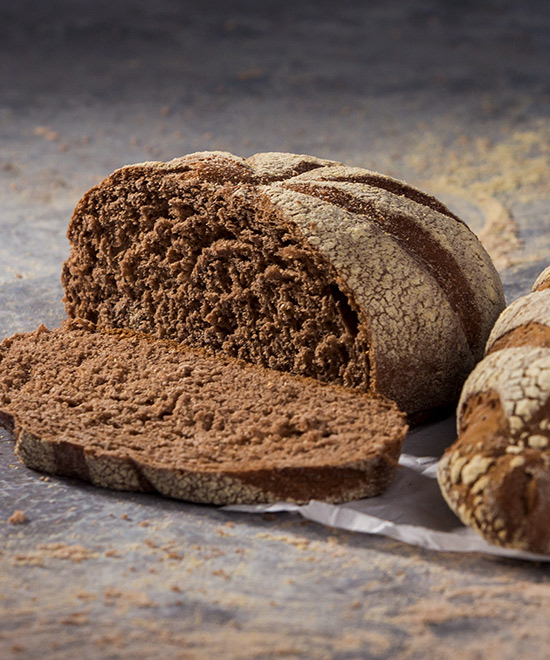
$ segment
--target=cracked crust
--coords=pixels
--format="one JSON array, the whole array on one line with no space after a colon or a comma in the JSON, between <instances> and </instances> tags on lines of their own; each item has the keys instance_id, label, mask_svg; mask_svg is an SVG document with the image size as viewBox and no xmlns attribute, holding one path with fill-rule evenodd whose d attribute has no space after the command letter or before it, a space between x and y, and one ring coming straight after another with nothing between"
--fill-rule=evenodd
<instances>
[{"instance_id":1,"label":"cracked crust","mask_svg":"<svg viewBox=\"0 0 550 660\"><path fill-rule=\"evenodd\" d=\"M544 289L550 288L550 266L548 266L539 276L534 283L533 287L533 291L540 291Z\"/></svg>"},{"instance_id":2,"label":"cracked crust","mask_svg":"<svg viewBox=\"0 0 550 660\"><path fill-rule=\"evenodd\" d=\"M550 288L540 288L518 299L509 305L498 318L490 334L486 348L486 353L491 353L507 347L530 346L537 346L550 348Z\"/></svg>"},{"instance_id":3,"label":"cracked crust","mask_svg":"<svg viewBox=\"0 0 550 660\"><path fill-rule=\"evenodd\" d=\"M463 522L471 526L493 544L540 553L550 553L550 526L547 521L550 508L550 289L541 286L550 272L548 268L544 277L539 277L532 293L517 300L503 312L495 325L487 345L487 355L475 368L464 385L457 410L458 438L441 459L438 471L438 479L444 497Z\"/></svg>"},{"instance_id":4,"label":"cracked crust","mask_svg":"<svg viewBox=\"0 0 550 660\"><path fill-rule=\"evenodd\" d=\"M125 331L95 332L91 324L73 321L51 332L42 326L32 334L16 335L0 344L0 421L14 428L17 454L30 469L87 480L97 486L120 490L154 491L169 497L208 504L257 503L281 501L306 502L312 499L339 502L377 495L391 484L407 429L404 418L393 402L336 386L249 365L228 358L212 357L195 349Z\"/></svg>"},{"instance_id":5,"label":"cracked crust","mask_svg":"<svg viewBox=\"0 0 550 660\"><path fill-rule=\"evenodd\" d=\"M222 152L198 152L167 163L146 163L122 168L84 196L75 211L68 234L74 248L63 270L67 315L180 340L270 367L389 396L407 413L416 413L455 403L465 377L481 357L491 327L504 305L501 282L489 258L474 234L437 199L388 176L305 155L266 152L244 159ZM216 268L233 282L218 286L212 275ZM262 250L276 265L253 261ZM200 238L186 263L193 232ZM292 280L293 289L283 301L280 292ZM252 271L256 274L244 283L239 273ZM151 226L145 237L136 226ZM162 242L169 233L173 244ZM136 246L148 246L134 255ZM214 231L200 229L217 224Z\"/></svg>"}]
</instances>

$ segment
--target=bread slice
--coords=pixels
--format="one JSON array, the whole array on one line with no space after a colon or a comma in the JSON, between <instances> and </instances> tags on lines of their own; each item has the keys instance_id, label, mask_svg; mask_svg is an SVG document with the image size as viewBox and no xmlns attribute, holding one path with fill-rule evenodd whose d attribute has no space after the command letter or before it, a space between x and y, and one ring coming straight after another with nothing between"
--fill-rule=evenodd
<instances>
[{"instance_id":1,"label":"bread slice","mask_svg":"<svg viewBox=\"0 0 550 660\"><path fill-rule=\"evenodd\" d=\"M160 338L168 338L271 368L388 396L409 414L455 403L464 379L482 355L489 332L504 304L501 282L487 253L467 226L435 198L387 176L304 155L268 153L245 159L223 152L199 152L165 163L153 162L123 167L87 193L77 205L67 233L73 247L62 273L68 317L81 317L105 327L128 328Z\"/></svg>"},{"instance_id":2,"label":"bread slice","mask_svg":"<svg viewBox=\"0 0 550 660\"><path fill-rule=\"evenodd\" d=\"M98 486L124 490L157 491L166 496L196 502L218 504L285 501L303 502L315 499L337 502L378 495L391 483L407 428L402 414L390 400L250 365L228 358L214 358L200 351L125 331L98 332L88 323L73 321L49 332L43 325L33 333L16 335L0 344L0 421L15 430L17 454L28 467L44 472L85 479Z\"/></svg>"}]
</instances>

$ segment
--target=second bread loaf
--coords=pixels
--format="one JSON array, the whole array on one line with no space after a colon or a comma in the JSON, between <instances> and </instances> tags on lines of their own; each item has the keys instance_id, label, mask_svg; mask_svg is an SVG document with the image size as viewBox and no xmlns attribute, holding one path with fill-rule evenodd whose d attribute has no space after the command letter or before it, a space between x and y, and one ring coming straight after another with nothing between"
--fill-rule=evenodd
<instances>
[{"instance_id":1,"label":"second bread loaf","mask_svg":"<svg viewBox=\"0 0 550 660\"><path fill-rule=\"evenodd\" d=\"M445 453L440 463L438 477L442 492L450 506L465 524L469 525L491 543L541 553L550 553L550 287L550 267L538 278L531 293L515 301L502 313L494 327L487 345L487 355L476 367L465 383L458 408L458 439Z\"/></svg>"}]
</instances>

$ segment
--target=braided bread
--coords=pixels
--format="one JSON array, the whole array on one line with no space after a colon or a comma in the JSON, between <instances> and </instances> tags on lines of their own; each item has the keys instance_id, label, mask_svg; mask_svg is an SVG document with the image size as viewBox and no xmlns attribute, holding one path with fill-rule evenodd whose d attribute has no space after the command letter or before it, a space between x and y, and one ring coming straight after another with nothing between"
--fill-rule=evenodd
<instances>
[{"instance_id":1,"label":"braided bread","mask_svg":"<svg viewBox=\"0 0 550 660\"><path fill-rule=\"evenodd\" d=\"M465 382L458 407L458 439L444 454L438 467L438 480L444 497L460 519L493 544L541 553L550 553L550 266L537 278L531 293L518 299L506 308L497 321L488 340L485 356Z\"/></svg>"}]
</instances>

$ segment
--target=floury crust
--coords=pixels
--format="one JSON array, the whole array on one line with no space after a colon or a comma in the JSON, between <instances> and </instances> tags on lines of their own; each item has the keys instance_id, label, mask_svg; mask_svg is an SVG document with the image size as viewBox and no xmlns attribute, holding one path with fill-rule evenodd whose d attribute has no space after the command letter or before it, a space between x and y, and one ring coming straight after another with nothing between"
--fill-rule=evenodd
<instances>
[{"instance_id":1,"label":"floury crust","mask_svg":"<svg viewBox=\"0 0 550 660\"><path fill-rule=\"evenodd\" d=\"M550 290L547 286L549 268L536 280L531 293L516 300L501 314L491 333L487 346L487 354L465 382L458 408L458 440L447 451L440 462L438 478L444 497L463 522L471 526L491 543L539 553L550 553L550 529L548 525L548 511L550 507Z\"/></svg>"}]
</instances>

